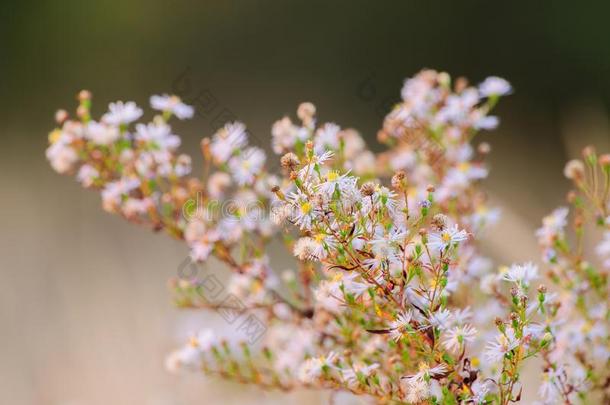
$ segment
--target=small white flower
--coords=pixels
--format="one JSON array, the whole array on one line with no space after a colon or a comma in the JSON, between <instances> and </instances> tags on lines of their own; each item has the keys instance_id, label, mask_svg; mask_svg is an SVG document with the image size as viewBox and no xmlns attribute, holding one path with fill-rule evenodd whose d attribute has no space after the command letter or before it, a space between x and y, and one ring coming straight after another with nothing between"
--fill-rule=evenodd
<instances>
[{"instance_id":1,"label":"small white flower","mask_svg":"<svg viewBox=\"0 0 610 405\"><path fill-rule=\"evenodd\" d=\"M457 326L450 329L446 332L445 339L443 343L446 349L453 352L457 352L463 347L465 343L469 343L475 340L477 330L469 325L465 325L463 326Z\"/></svg>"},{"instance_id":2,"label":"small white flower","mask_svg":"<svg viewBox=\"0 0 610 405\"><path fill-rule=\"evenodd\" d=\"M180 144L180 139L178 136L171 133L171 127L163 122L154 122L146 125L144 124L137 124L136 127L135 140L151 144L163 150L167 149L172 150L177 148Z\"/></svg>"},{"instance_id":3,"label":"small white flower","mask_svg":"<svg viewBox=\"0 0 610 405\"><path fill-rule=\"evenodd\" d=\"M99 177L99 172L92 166L88 164L83 164L80 168L77 175L77 180L85 187L90 187L93 183L95 179Z\"/></svg>"},{"instance_id":4,"label":"small white flower","mask_svg":"<svg viewBox=\"0 0 610 405\"><path fill-rule=\"evenodd\" d=\"M506 354L517 347L519 343L519 339L516 339L514 330L512 328L508 327L505 334L501 333L495 336L495 341L489 342L486 346L485 355L488 360L492 362L498 362L502 360Z\"/></svg>"},{"instance_id":5,"label":"small white flower","mask_svg":"<svg viewBox=\"0 0 610 405\"><path fill-rule=\"evenodd\" d=\"M309 260L318 261L326 256L326 252L323 245L320 241L310 237L301 237L295 244L293 251L295 256L302 260Z\"/></svg>"},{"instance_id":6,"label":"small white flower","mask_svg":"<svg viewBox=\"0 0 610 405\"><path fill-rule=\"evenodd\" d=\"M87 125L85 129L85 137L95 143L101 145L108 145L115 142L120 137L120 133L117 127L110 125L106 125L102 123L98 123L94 121L90 121Z\"/></svg>"},{"instance_id":7,"label":"small white flower","mask_svg":"<svg viewBox=\"0 0 610 405\"><path fill-rule=\"evenodd\" d=\"M72 169L74 165L79 159L75 150L66 142L62 140L59 140L47 148L46 152L46 156L54 170L55 170L59 173L65 173Z\"/></svg>"},{"instance_id":8,"label":"small white flower","mask_svg":"<svg viewBox=\"0 0 610 405\"><path fill-rule=\"evenodd\" d=\"M210 150L215 160L220 163L223 163L227 161L235 151L246 146L247 144L246 128L244 124L239 122L235 122L233 123L228 123L215 134L211 143Z\"/></svg>"},{"instance_id":9,"label":"small white flower","mask_svg":"<svg viewBox=\"0 0 610 405\"><path fill-rule=\"evenodd\" d=\"M182 102L180 98L174 95L170 96L170 95L165 94L163 95L154 95L150 97L150 103L152 108L161 111L166 112L170 112L178 118L182 120L192 118L194 111L193 107L187 105Z\"/></svg>"},{"instance_id":10,"label":"small white flower","mask_svg":"<svg viewBox=\"0 0 610 405\"><path fill-rule=\"evenodd\" d=\"M485 79L479 86L479 90L480 94L484 97L495 96L501 96L510 94L512 92L512 88L509 82L504 79L497 77L493 76Z\"/></svg>"},{"instance_id":11,"label":"small white flower","mask_svg":"<svg viewBox=\"0 0 610 405\"><path fill-rule=\"evenodd\" d=\"M413 330L412 326L410 324L413 318L413 313L409 310L402 313L398 314L396 318L390 325L390 336L394 341L398 341L406 334Z\"/></svg>"},{"instance_id":12,"label":"small white flower","mask_svg":"<svg viewBox=\"0 0 610 405\"><path fill-rule=\"evenodd\" d=\"M317 154L323 153L329 150L337 150L339 147L339 137L340 127L334 123L326 123L316 131L314 139L314 149Z\"/></svg>"},{"instance_id":13,"label":"small white flower","mask_svg":"<svg viewBox=\"0 0 610 405\"><path fill-rule=\"evenodd\" d=\"M299 378L302 382L307 383L311 383L321 376L325 369L328 369L334 367L333 363L338 356L333 352L331 352L325 356L316 357L307 359L301 366L299 369Z\"/></svg>"},{"instance_id":14,"label":"small white flower","mask_svg":"<svg viewBox=\"0 0 610 405\"><path fill-rule=\"evenodd\" d=\"M447 249L457 243L464 241L468 239L468 233L464 230L459 230L458 225L456 224L451 228L447 228L446 230L436 233L430 234L428 241L428 246L432 249L436 251L442 251Z\"/></svg>"},{"instance_id":15,"label":"small white flower","mask_svg":"<svg viewBox=\"0 0 610 405\"><path fill-rule=\"evenodd\" d=\"M538 277L538 268L532 263L525 263L521 265L512 265L502 277L503 280L516 283L522 283L525 285L529 285L530 282Z\"/></svg>"},{"instance_id":16,"label":"small white flower","mask_svg":"<svg viewBox=\"0 0 610 405\"><path fill-rule=\"evenodd\" d=\"M345 382L349 385L355 385L359 384L358 377L360 375L365 378L371 376L376 369L380 367L378 363L374 363L370 365L366 365L361 363L354 363L352 368L342 370L342 375Z\"/></svg>"},{"instance_id":17,"label":"small white flower","mask_svg":"<svg viewBox=\"0 0 610 405\"><path fill-rule=\"evenodd\" d=\"M109 111L102 116L102 121L108 124L118 126L122 124L128 124L139 119L142 115L143 111L132 101L125 103L121 101L117 101L117 102L109 104Z\"/></svg>"},{"instance_id":18,"label":"small white flower","mask_svg":"<svg viewBox=\"0 0 610 405\"><path fill-rule=\"evenodd\" d=\"M255 147L250 147L238 155L233 157L229 161L229 166L231 170L231 173L237 184L241 186L253 183L256 177L261 171L264 165L266 159L265 154L262 149Z\"/></svg>"}]
</instances>

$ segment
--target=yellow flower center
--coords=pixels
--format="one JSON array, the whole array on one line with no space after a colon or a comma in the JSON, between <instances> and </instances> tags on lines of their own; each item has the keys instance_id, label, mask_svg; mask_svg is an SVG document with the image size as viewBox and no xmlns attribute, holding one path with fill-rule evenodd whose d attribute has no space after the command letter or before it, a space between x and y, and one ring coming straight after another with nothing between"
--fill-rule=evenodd
<instances>
[{"instance_id":1,"label":"yellow flower center","mask_svg":"<svg viewBox=\"0 0 610 405\"><path fill-rule=\"evenodd\" d=\"M335 171L332 171L327 174L327 180L330 181L335 181L339 178L339 174Z\"/></svg>"},{"instance_id":2,"label":"yellow flower center","mask_svg":"<svg viewBox=\"0 0 610 405\"><path fill-rule=\"evenodd\" d=\"M61 131L58 129L56 129L49 133L48 139L51 144L53 144L58 141L61 135Z\"/></svg>"},{"instance_id":3,"label":"yellow flower center","mask_svg":"<svg viewBox=\"0 0 610 405\"><path fill-rule=\"evenodd\" d=\"M308 214L310 213L312 208L310 203L308 202L303 202L301 205L301 212L304 214Z\"/></svg>"}]
</instances>

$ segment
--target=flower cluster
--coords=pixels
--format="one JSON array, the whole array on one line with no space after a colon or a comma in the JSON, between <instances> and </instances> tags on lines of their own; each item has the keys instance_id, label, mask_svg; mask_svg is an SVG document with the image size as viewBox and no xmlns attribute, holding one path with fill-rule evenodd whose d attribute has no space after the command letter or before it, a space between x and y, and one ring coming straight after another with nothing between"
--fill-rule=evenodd
<instances>
[{"instance_id":1,"label":"flower cluster","mask_svg":"<svg viewBox=\"0 0 610 405\"><path fill-rule=\"evenodd\" d=\"M561 402L574 403L579 397L584 401L601 400L604 404L610 401L610 322L608 273L610 269L610 155L598 155L592 147L583 149L582 160L575 159L567 163L564 172L565 176L573 182L574 189L568 193L567 200L569 206L560 207L543 219L543 225L536 233L543 252L543 260L548 267L548 277L556 287L555 297L546 315L545 329L552 337L551 343L543 352L543 383L540 388L540 393L545 403L552 404ZM587 243L597 240L594 250L587 249Z\"/></svg>"},{"instance_id":2,"label":"flower cluster","mask_svg":"<svg viewBox=\"0 0 610 405\"><path fill-rule=\"evenodd\" d=\"M568 209L560 209L547 218L538 235L559 292L550 292L541 284L534 299L531 283L540 277L538 268L529 262L494 271L493 262L478 251L477 241L499 216L478 184L489 174L484 161L491 148L486 143L472 144L478 131L496 128L499 118L489 115L500 97L512 92L509 82L492 76L476 87L461 78L454 80L447 74L426 69L404 83L401 102L388 114L377 137L389 148L375 155L355 130L317 121L315 105L305 102L298 107L296 122L286 116L272 125L272 151L280 156L278 174L267 171L265 151L249 144L246 127L240 122L229 123L201 143L203 174L190 177L191 159L177 152L180 140L169 127L170 118L189 119L194 111L175 96L153 96L149 102L158 113L149 124L135 123L144 112L134 103L113 102L99 122L90 117L91 94L82 91L75 121L63 111L57 113L58 128L51 133L47 157L58 173L74 173L83 186L100 190L104 209L186 241L193 262L220 261L232 271L227 290L268 326L263 341L252 345L207 329L195 334L186 345L169 356L167 363L169 370L193 370L271 389L287 390L300 387L347 391L379 403L496 403L504 405L521 400L520 370L525 360L540 355L545 365L541 396L546 403L571 402L591 387L608 389L607 273L582 260L582 236L588 208L606 235L596 249L606 269L610 263L610 221L608 199L609 158L588 152L584 162L571 162L566 170L583 194L569 197L577 214L575 252L568 243L566 233ZM178 306L219 309L223 306L206 298L202 279L174 279L171 284ZM278 273L271 268L269 253L279 241L294 257L294 269Z\"/></svg>"}]
</instances>

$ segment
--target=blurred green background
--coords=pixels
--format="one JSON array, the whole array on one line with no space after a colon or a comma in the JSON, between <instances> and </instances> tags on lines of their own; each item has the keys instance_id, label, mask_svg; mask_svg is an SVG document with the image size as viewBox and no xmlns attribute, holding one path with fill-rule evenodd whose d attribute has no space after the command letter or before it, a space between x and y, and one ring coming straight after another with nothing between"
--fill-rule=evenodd
<instances>
[{"instance_id":1,"label":"blurred green background","mask_svg":"<svg viewBox=\"0 0 610 405\"><path fill-rule=\"evenodd\" d=\"M301 100L316 103L320 119L360 130L374 150L379 150L374 137L383 116L398 98L403 79L427 66L478 82L488 75L505 76L517 90L496 110L502 121L501 129L481 136L494 146L488 188L506 216L484 248L501 262L536 258L537 251L532 233L543 215L561 202L568 185L560 176L564 161L590 142L610 151L607 112L610 95L610 2L368 1L146 1L21 1L0 3L0 107L2 214L1 232L0 343L0 402L15 404L106 404L285 403L281 397L240 389L225 396L227 386L205 385L199 378L167 376L162 367L163 357L185 334L208 318L173 310L164 284L186 253L184 246L150 234L101 212L98 196L53 173L44 158L48 131L54 127L53 114L58 107L74 110L76 92L85 87L94 93L94 113L101 114L110 100L134 100L146 107L149 94L176 91L197 106L201 92L215 100L215 109L201 109L194 120L177 125L184 147L197 159L198 143L222 117L237 117L249 126L259 146L269 146L271 124L286 114L292 114Z\"/></svg>"}]
</instances>

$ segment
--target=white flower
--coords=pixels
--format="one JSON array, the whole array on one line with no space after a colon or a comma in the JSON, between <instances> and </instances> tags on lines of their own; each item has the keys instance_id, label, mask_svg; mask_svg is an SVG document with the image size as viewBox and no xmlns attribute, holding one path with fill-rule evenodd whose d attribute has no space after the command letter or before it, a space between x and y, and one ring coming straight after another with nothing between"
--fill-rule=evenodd
<instances>
[{"instance_id":1,"label":"white flower","mask_svg":"<svg viewBox=\"0 0 610 405\"><path fill-rule=\"evenodd\" d=\"M462 348L464 344L474 341L477 333L477 330L469 325L462 326L457 326L452 328L447 331L443 344L447 350L454 352L458 352Z\"/></svg>"},{"instance_id":2,"label":"white flower","mask_svg":"<svg viewBox=\"0 0 610 405\"><path fill-rule=\"evenodd\" d=\"M424 400L430 396L430 384L423 380L415 379L406 379L404 384L406 393L405 399L408 403L412 404L416 404L420 403Z\"/></svg>"},{"instance_id":3,"label":"white flower","mask_svg":"<svg viewBox=\"0 0 610 405\"><path fill-rule=\"evenodd\" d=\"M339 273L340 277L340 281L343 286L346 293L352 294L356 297L358 297L368 290L369 285L355 280L361 277L357 272L354 271L346 274L341 272Z\"/></svg>"},{"instance_id":4,"label":"white flower","mask_svg":"<svg viewBox=\"0 0 610 405\"><path fill-rule=\"evenodd\" d=\"M314 291L314 296L316 305L332 313L340 313L342 304L342 300L339 298L341 294L338 282L334 281L322 280Z\"/></svg>"},{"instance_id":5,"label":"white flower","mask_svg":"<svg viewBox=\"0 0 610 405\"><path fill-rule=\"evenodd\" d=\"M485 79L479 86L479 91L482 97L497 96L501 96L510 94L512 92L512 88L509 82L504 79L497 77L493 76Z\"/></svg>"},{"instance_id":6,"label":"white flower","mask_svg":"<svg viewBox=\"0 0 610 405\"><path fill-rule=\"evenodd\" d=\"M79 159L75 150L65 141L59 140L47 148L46 152L46 156L54 170L55 170L59 173L65 173L69 171Z\"/></svg>"},{"instance_id":7,"label":"white flower","mask_svg":"<svg viewBox=\"0 0 610 405\"><path fill-rule=\"evenodd\" d=\"M116 141L120 137L120 133L117 127L110 125L106 125L102 123L98 123L94 121L90 121L87 125L85 129L85 137L95 143L101 145L108 145Z\"/></svg>"},{"instance_id":8,"label":"white flower","mask_svg":"<svg viewBox=\"0 0 610 405\"><path fill-rule=\"evenodd\" d=\"M237 122L232 123L228 123L215 134L211 143L210 150L215 160L220 163L223 163L227 161L235 151L247 145L246 127L243 123Z\"/></svg>"},{"instance_id":9,"label":"white flower","mask_svg":"<svg viewBox=\"0 0 610 405\"><path fill-rule=\"evenodd\" d=\"M80 168L77 175L77 180L85 187L90 187L93 183L96 178L99 177L99 172L92 166L88 164L83 164Z\"/></svg>"},{"instance_id":10,"label":"white flower","mask_svg":"<svg viewBox=\"0 0 610 405\"><path fill-rule=\"evenodd\" d=\"M456 224L451 228L447 228L446 230L436 233L429 234L428 245L431 249L438 251L442 251L447 249L457 243L464 241L468 239L468 233L464 230L459 230L458 225Z\"/></svg>"},{"instance_id":11,"label":"white flower","mask_svg":"<svg viewBox=\"0 0 610 405\"><path fill-rule=\"evenodd\" d=\"M150 143L163 150L167 149L172 150L177 148L180 144L180 139L178 136L171 133L171 127L163 122L157 122L146 124L137 124L136 127L135 139L142 142Z\"/></svg>"},{"instance_id":12,"label":"white flower","mask_svg":"<svg viewBox=\"0 0 610 405\"><path fill-rule=\"evenodd\" d=\"M452 316L451 312L447 309L441 309L431 314L430 319L431 325L440 329L443 330L447 329L450 325L450 323Z\"/></svg>"},{"instance_id":13,"label":"white flower","mask_svg":"<svg viewBox=\"0 0 610 405\"><path fill-rule=\"evenodd\" d=\"M294 208L292 215L292 219L296 225L300 227L300 229L308 229L311 227L312 223L316 216L316 211L306 195L300 192L298 193L292 193L290 197L290 201Z\"/></svg>"},{"instance_id":14,"label":"white flower","mask_svg":"<svg viewBox=\"0 0 610 405\"><path fill-rule=\"evenodd\" d=\"M255 147L250 147L238 155L231 158L229 162L229 166L231 170L231 173L237 184L241 186L248 184L252 184L254 182L255 178L261 171L264 165L266 157L262 149Z\"/></svg>"},{"instance_id":15,"label":"white flower","mask_svg":"<svg viewBox=\"0 0 610 405\"><path fill-rule=\"evenodd\" d=\"M120 180L107 183L101 193L103 208L107 211L112 212L122 203L122 198L128 195L133 190L140 186L140 182L138 179L130 178L121 178Z\"/></svg>"},{"instance_id":16,"label":"white flower","mask_svg":"<svg viewBox=\"0 0 610 405\"><path fill-rule=\"evenodd\" d=\"M182 102L180 98L174 95L170 96L170 95L165 94L163 95L154 95L150 97L150 103L152 108L161 111L166 112L170 112L178 118L181 119L185 119L192 118L194 111L193 107L187 105Z\"/></svg>"},{"instance_id":17,"label":"white flower","mask_svg":"<svg viewBox=\"0 0 610 405\"><path fill-rule=\"evenodd\" d=\"M289 117L285 117L280 120L275 122L272 127L272 143L273 151L278 154L285 153L291 151L297 141L305 141L308 136L308 130L305 128L299 127L293 124Z\"/></svg>"},{"instance_id":18,"label":"white flower","mask_svg":"<svg viewBox=\"0 0 610 405\"><path fill-rule=\"evenodd\" d=\"M316 131L314 139L314 149L317 154L323 153L328 150L335 150L339 149L339 137L340 127L334 123L326 123Z\"/></svg>"},{"instance_id":19,"label":"white flower","mask_svg":"<svg viewBox=\"0 0 610 405\"><path fill-rule=\"evenodd\" d=\"M406 334L413 330L410 323L413 318L413 312L409 310L399 314L396 318L390 325L390 336L393 340L398 341Z\"/></svg>"},{"instance_id":20,"label":"white flower","mask_svg":"<svg viewBox=\"0 0 610 405\"><path fill-rule=\"evenodd\" d=\"M225 192L230 186L232 181L230 175L224 172L214 172L209 178L207 184L207 188L211 198L219 199L223 196Z\"/></svg>"},{"instance_id":21,"label":"white flower","mask_svg":"<svg viewBox=\"0 0 610 405\"><path fill-rule=\"evenodd\" d=\"M324 370L333 367L333 363L337 356L334 352L331 352L325 356L316 357L307 359L301 366L299 369L299 378L302 382L307 383L312 383L321 376Z\"/></svg>"},{"instance_id":22,"label":"white flower","mask_svg":"<svg viewBox=\"0 0 610 405\"><path fill-rule=\"evenodd\" d=\"M521 265L514 264L510 267L502 277L503 280L516 283L521 283L528 286L530 282L538 277L538 268L532 263L525 263Z\"/></svg>"},{"instance_id":23,"label":"white flower","mask_svg":"<svg viewBox=\"0 0 610 405\"><path fill-rule=\"evenodd\" d=\"M486 346L485 355L488 360L492 362L498 362L502 360L506 354L517 347L519 343L519 339L516 339L514 330L510 327L508 327L505 334L501 333L495 336L495 341L489 342Z\"/></svg>"},{"instance_id":24,"label":"white flower","mask_svg":"<svg viewBox=\"0 0 610 405\"><path fill-rule=\"evenodd\" d=\"M202 262L206 260L209 256L213 249L213 242L205 239L197 241L190 245L191 249L190 254L191 259L196 262Z\"/></svg>"},{"instance_id":25,"label":"white flower","mask_svg":"<svg viewBox=\"0 0 610 405\"><path fill-rule=\"evenodd\" d=\"M311 260L316 261L326 256L326 252L321 242L313 238L309 237L301 237L295 244L293 251L294 255L301 260Z\"/></svg>"},{"instance_id":26,"label":"white flower","mask_svg":"<svg viewBox=\"0 0 610 405\"><path fill-rule=\"evenodd\" d=\"M540 243L544 245L551 245L555 237L559 236L559 237L563 236L564 229L567 224L567 218L570 210L566 207L561 207L556 209L549 215L543 218L543 226L536 231L536 235L538 238Z\"/></svg>"},{"instance_id":27,"label":"white flower","mask_svg":"<svg viewBox=\"0 0 610 405\"><path fill-rule=\"evenodd\" d=\"M374 363L370 365L366 365L361 363L354 363L352 368L342 370L342 375L345 382L349 385L355 385L359 383L358 378L359 375L366 378L372 375L374 370L380 367L378 363Z\"/></svg>"},{"instance_id":28,"label":"white flower","mask_svg":"<svg viewBox=\"0 0 610 405\"><path fill-rule=\"evenodd\" d=\"M121 101L117 101L117 102L109 104L109 111L102 116L102 121L108 124L118 126L122 124L128 124L139 119L142 115L143 111L132 101L125 103Z\"/></svg>"}]
</instances>

